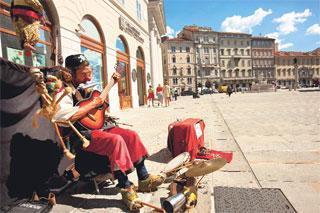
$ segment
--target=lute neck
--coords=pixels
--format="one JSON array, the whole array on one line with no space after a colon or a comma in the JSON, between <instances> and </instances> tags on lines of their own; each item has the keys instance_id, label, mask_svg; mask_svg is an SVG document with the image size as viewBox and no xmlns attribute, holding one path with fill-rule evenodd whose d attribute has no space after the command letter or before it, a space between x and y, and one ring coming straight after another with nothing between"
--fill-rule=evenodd
<instances>
[{"instance_id":1,"label":"lute neck","mask_svg":"<svg viewBox=\"0 0 320 213\"><path fill-rule=\"evenodd\" d=\"M104 102L106 100L110 90L111 90L111 89L115 84L116 83L114 79L112 77L111 79L108 83L107 85L103 90L100 95L100 97L103 101Z\"/></svg>"}]
</instances>

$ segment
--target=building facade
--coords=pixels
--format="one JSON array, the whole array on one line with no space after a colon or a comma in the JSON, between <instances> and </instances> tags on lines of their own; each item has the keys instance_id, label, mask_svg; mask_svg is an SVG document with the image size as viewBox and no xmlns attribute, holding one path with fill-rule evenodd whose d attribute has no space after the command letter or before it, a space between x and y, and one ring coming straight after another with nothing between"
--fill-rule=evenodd
<instances>
[{"instance_id":1,"label":"building facade","mask_svg":"<svg viewBox=\"0 0 320 213\"><path fill-rule=\"evenodd\" d=\"M252 37L251 43L252 57L252 65L253 73L256 78L256 82L263 81L267 82L269 84L275 82L275 65L274 61L275 55L275 39L264 37Z\"/></svg>"},{"instance_id":2,"label":"building facade","mask_svg":"<svg viewBox=\"0 0 320 213\"><path fill-rule=\"evenodd\" d=\"M235 88L240 87L251 87L252 84L255 78L252 70L251 49L251 35L242 33L234 33L221 32L219 35L219 54L221 82L223 84L227 84L231 85Z\"/></svg>"},{"instance_id":3,"label":"building facade","mask_svg":"<svg viewBox=\"0 0 320 213\"><path fill-rule=\"evenodd\" d=\"M189 40L180 38L174 38L172 39L166 39L163 43L163 58L164 76L164 80L169 83L169 85L172 89L176 90L180 93L184 91L192 91L195 87L195 60L194 55L195 55L193 46L193 42Z\"/></svg>"},{"instance_id":4,"label":"building facade","mask_svg":"<svg viewBox=\"0 0 320 213\"><path fill-rule=\"evenodd\" d=\"M209 27L189 26L185 26L182 30L178 35L178 38L182 38L187 39L193 41L193 45L195 50L195 63L197 78L197 84L202 88L206 84L204 83L208 81L215 84L218 84L220 80L220 76L219 71L220 71L219 60L218 33L214 31Z\"/></svg>"},{"instance_id":5,"label":"building facade","mask_svg":"<svg viewBox=\"0 0 320 213\"><path fill-rule=\"evenodd\" d=\"M79 0L75 2L59 0L51 1L45 1L44 5L46 16L46 25L41 27L41 39L36 47L37 51L30 56L26 56L20 46L10 19L9 11L11 0L0 1L2 11L0 31L1 49L0 56L19 63L32 66L42 66L63 65L63 59L71 54L83 53L88 58L93 69L93 81L98 82L97 89L102 89L107 83L114 70L114 66L118 63L123 64L125 68L120 81L109 93L110 111L145 105L147 86L153 82L162 81L160 38L165 32L165 25L162 0L155 1L137 0L113 0L107 1L97 0L93 1ZM159 63L161 67L157 69L152 67L159 67Z\"/></svg>"},{"instance_id":6,"label":"building facade","mask_svg":"<svg viewBox=\"0 0 320 213\"><path fill-rule=\"evenodd\" d=\"M310 52L286 52L282 51L276 52L275 56L276 70L276 75L277 85L289 88L294 88L296 85L301 87L318 86L320 77L320 48Z\"/></svg>"}]
</instances>

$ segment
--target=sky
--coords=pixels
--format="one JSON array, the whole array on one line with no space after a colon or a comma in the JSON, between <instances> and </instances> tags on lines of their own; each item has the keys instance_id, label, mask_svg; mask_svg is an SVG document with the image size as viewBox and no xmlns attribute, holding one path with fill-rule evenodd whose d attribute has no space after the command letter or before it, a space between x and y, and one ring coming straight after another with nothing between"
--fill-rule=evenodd
<instances>
[{"instance_id":1,"label":"sky","mask_svg":"<svg viewBox=\"0 0 320 213\"><path fill-rule=\"evenodd\" d=\"M168 37L175 37L178 32L186 25L195 25L211 27L214 31L233 32L238 32L249 33L255 36L266 36L275 38L279 45L279 50L284 51L310 51L320 47L320 0L164 0L164 6Z\"/></svg>"}]
</instances>

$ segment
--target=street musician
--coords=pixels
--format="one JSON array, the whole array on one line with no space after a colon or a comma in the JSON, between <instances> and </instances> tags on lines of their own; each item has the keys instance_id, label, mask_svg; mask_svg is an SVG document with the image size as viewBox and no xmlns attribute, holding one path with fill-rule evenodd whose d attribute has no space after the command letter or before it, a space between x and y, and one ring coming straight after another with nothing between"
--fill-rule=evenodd
<instances>
[{"instance_id":1,"label":"street musician","mask_svg":"<svg viewBox=\"0 0 320 213\"><path fill-rule=\"evenodd\" d=\"M138 134L134 131L116 126L107 127L104 125L97 125L99 119L89 117L99 114L98 110L105 108L105 101L107 96L106 87L102 92L95 95L91 94L91 99L87 99L85 92L79 91L78 86L92 80L92 71L89 62L83 54L69 55L65 61L66 68L70 70L71 77L69 82L64 82L72 88L72 92L64 96L59 103L59 108L53 120L60 121L68 121L74 123L78 130L90 141L89 144L83 144L82 150L104 156L108 158L114 176L118 181L117 187L121 190L122 199L131 211L142 207L132 182L128 178L127 174L132 172L135 167L138 178L138 191L143 192L155 191L160 184L165 180L159 175L153 175L149 174L145 165L144 161L148 155L147 151ZM114 73L109 82L116 81L121 77L119 73ZM80 121L88 121L88 125L84 124L78 125ZM58 94L57 98L61 97L64 92L62 89ZM76 103L87 100L87 103L82 105ZM108 83L107 90L111 87Z\"/></svg>"}]
</instances>

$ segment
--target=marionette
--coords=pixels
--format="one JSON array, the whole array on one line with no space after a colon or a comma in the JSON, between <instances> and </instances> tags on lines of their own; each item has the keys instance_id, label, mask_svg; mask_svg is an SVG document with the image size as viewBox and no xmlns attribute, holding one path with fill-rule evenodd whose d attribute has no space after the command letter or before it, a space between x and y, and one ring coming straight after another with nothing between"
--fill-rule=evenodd
<instances>
[{"instance_id":1,"label":"marionette","mask_svg":"<svg viewBox=\"0 0 320 213\"><path fill-rule=\"evenodd\" d=\"M39 0L13 0L11 4L11 8L10 12L13 23L17 34L20 38L22 48L29 52L31 51L35 51L35 44L39 41L40 37L40 33L39 29L41 24L45 24L44 14L44 10Z\"/></svg>"}]
</instances>

